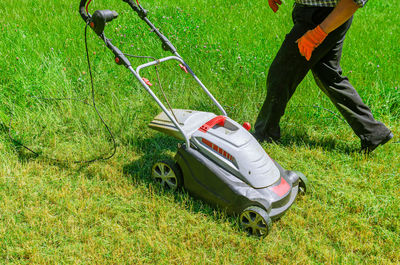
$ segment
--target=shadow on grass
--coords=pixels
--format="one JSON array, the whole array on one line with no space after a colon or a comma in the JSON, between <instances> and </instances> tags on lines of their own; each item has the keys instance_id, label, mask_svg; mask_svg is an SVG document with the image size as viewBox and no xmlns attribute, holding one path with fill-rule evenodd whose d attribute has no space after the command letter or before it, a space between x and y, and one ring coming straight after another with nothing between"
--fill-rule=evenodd
<instances>
[{"instance_id":1,"label":"shadow on grass","mask_svg":"<svg viewBox=\"0 0 400 265\"><path fill-rule=\"evenodd\" d=\"M3 123L1 121L0 124L0 133L4 134L8 133L9 127Z\"/></svg>"},{"instance_id":2,"label":"shadow on grass","mask_svg":"<svg viewBox=\"0 0 400 265\"><path fill-rule=\"evenodd\" d=\"M186 209L195 213L199 213L207 215L208 217L217 222L221 222L221 220L229 220L233 228L238 226L237 225L232 216L227 215L223 210L213 207L192 196L186 191L182 189L174 192L163 187L158 183L155 182L151 177L151 170L154 163L158 161L172 160L176 153L179 141L164 135L157 135L156 137L137 140L137 146L142 147L146 147L141 157L131 163L124 166L123 171L124 175L133 180L134 182L144 184L148 188L156 191L160 195L167 195L173 193L175 202L185 206Z\"/></svg>"},{"instance_id":3,"label":"shadow on grass","mask_svg":"<svg viewBox=\"0 0 400 265\"><path fill-rule=\"evenodd\" d=\"M77 165L76 169L79 173L86 168L90 164L86 163L77 163L69 161L64 161L50 158L43 156L40 152L36 154L36 149L32 152L22 145L18 140L12 139L9 136L9 127L3 123L0 123L0 133L3 134L10 144L10 145L15 151L17 155L18 159L21 164L26 164L34 160L39 160L40 162L44 162L49 165L56 166L62 169L70 169L73 165Z\"/></svg>"},{"instance_id":4,"label":"shadow on grass","mask_svg":"<svg viewBox=\"0 0 400 265\"><path fill-rule=\"evenodd\" d=\"M342 153L349 155L359 151L359 148L355 147L354 143L345 140L345 136L340 139L329 136L316 137L312 137L303 130L291 127L293 128L288 128L283 131L286 131L281 139L279 144L285 147L289 147L294 145L299 146L305 146L311 149L316 148L321 148L327 151L334 151Z\"/></svg>"},{"instance_id":5,"label":"shadow on grass","mask_svg":"<svg viewBox=\"0 0 400 265\"><path fill-rule=\"evenodd\" d=\"M25 163L34 158L37 158L38 156L28 151L18 142L11 139L10 140L9 133L9 126L3 123L0 123L0 133L3 134L4 134L5 138L8 139L11 144L14 148L17 153L19 161L22 163Z\"/></svg>"},{"instance_id":6,"label":"shadow on grass","mask_svg":"<svg viewBox=\"0 0 400 265\"><path fill-rule=\"evenodd\" d=\"M161 196L171 194L171 191L156 184L151 177L151 170L153 163L162 160L172 159L176 152L178 141L164 135L160 134L152 138L139 139L134 143L138 150L144 150L140 158L123 167L123 174L137 183L143 184L148 188L156 191L157 194ZM298 129L290 128L282 139L281 145L289 147L294 145L301 146L306 146L310 148L314 148L318 147L330 151L334 151L349 154L355 152L354 146L347 141L339 140L332 137L312 137L300 128ZM240 232L238 228L238 222L235 217L227 214L221 209L215 208L200 200L191 196L184 189L174 193L175 202L182 205L185 205L187 210L196 213L204 214L217 223L224 221L228 221L233 230ZM281 222L279 217L274 223Z\"/></svg>"}]
</instances>

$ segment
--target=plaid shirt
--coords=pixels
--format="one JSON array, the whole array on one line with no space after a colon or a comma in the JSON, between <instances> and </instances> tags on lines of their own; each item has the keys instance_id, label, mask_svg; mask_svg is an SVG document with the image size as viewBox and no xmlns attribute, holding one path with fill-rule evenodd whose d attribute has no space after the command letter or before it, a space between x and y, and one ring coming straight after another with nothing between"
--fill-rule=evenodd
<instances>
[{"instance_id":1,"label":"plaid shirt","mask_svg":"<svg viewBox=\"0 0 400 265\"><path fill-rule=\"evenodd\" d=\"M295 0L295 2L301 4L310 6L329 7L335 7L338 3L341 0ZM363 7L366 3L369 0L353 0L359 7Z\"/></svg>"}]
</instances>

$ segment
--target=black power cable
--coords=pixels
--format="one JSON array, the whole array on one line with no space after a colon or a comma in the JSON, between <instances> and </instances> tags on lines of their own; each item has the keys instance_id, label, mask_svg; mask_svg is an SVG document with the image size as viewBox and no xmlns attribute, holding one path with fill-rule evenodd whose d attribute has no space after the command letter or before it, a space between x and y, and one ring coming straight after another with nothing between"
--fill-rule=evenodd
<instances>
[{"instance_id":1,"label":"black power cable","mask_svg":"<svg viewBox=\"0 0 400 265\"><path fill-rule=\"evenodd\" d=\"M92 163L96 161L105 160L109 160L115 155L117 147L115 138L112 132L97 108L95 100L95 92L92 72L89 53L88 49L87 38L87 29L89 22L85 26L84 36L85 34L85 44L86 54L88 66L91 82L91 95L92 105L85 100L76 99L72 98L41 98L35 97L39 99L51 101L61 101L65 100L74 101L78 101L83 103L89 106L93 107L97 115L108 132L112 140L113 144L113 150L109 155L105 156L100 156L93 159L87 160L75 161L63 160L47 157L43 157L46 159L57 162L62 163L68 162L75 163ZM8 133L9 138L15 143L21 146L38 157L40 156L40 153L36 151L15 139L12 135L11 131L13 118L13 111L10 116L9 128Z\"/></svg>"},{"instance_id":2,"label":"black power cable","mask_svg":"<svg viewBox=\"0 0 400 265\"><path fill-rule=\"evenodd\" d=\"M95 110L99 118L109 133L111 137L113 144L113 149L112 153L108 156L103 158L97 158L90 161L86 161L83 163L89 163L94 162L98 160L108 160L112 158L115 155L117 147L115 138L112 132L107 124L104 120L102 116L97 108L95 100L95 92L93 78L91 67L90 58L88 50L87 37L87 29L89 24L89 20L86 24L85 29L85 46L88 65L91 82L91 91L93 107Z\"/></svg>"},{"instance_id":3,"label":"black power cable","mask_svg":"<svg viewBox=\"0 0 400 265\"><path fill-rule=\"evenodd\" d=\"M322 107L318 105L298 105L295 107L300 108L311 108L320 109L330 113L335 117L340 120L344 122L347 122L335 112L327 108Z\"/></svg>"}]
</instances>

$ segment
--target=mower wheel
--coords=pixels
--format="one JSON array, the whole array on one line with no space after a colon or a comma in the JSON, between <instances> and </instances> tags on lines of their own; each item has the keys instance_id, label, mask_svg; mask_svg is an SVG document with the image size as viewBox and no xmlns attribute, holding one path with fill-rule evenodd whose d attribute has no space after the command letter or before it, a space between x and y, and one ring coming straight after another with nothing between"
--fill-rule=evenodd
<instances>
[{"instance_id":1,"label":"mower wheel","mask_svg":"<svg viewBox=\"0 0 400 265\"><path fill-rule=\"evenodd\" d=\"M153 165L151 174L154 179L159 182L163 186L168 188L172 190L175 190L183 186L183 179L180 167L179 166L176 162L168 161L160 161L158 162L157 162Z\"/></svg>"},{"instance_id":2,"label":"mower wheel","mask_svg":"<svg viewBox=\"0 0 400 265\"><path fill-rule=\"evenodd\" d=\"M298 171L295 171L295 172L299 177L299 193L304 194L306 193L309 185L308 179L306 178L304 174Z\"/></svg>"},{"instance_id":3,"label":"mower wheel","mask_svg":"<svg viewBox=\"0 0 400 265\"><path fill-rule=\"evenodd\" d=\"M249 236L251 235L255 236L264 237L268 234L271 228L272 223L271 219L268 214L265 210L257 206L251 206L242 211L239 218L240 226L247 232Z\"/></svg>"}]
</instances>

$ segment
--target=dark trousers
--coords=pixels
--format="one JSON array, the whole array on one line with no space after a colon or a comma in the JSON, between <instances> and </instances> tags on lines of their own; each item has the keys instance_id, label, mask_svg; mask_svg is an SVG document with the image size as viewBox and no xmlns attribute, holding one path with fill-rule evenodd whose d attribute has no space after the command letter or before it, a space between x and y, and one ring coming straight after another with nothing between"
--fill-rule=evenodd
<instances>
[{"instance_id":1,"label":"dark trousers","mask_svg":"<svg viewBox=\"0 0 400 265\"><path fill-rule=\"evenodd\" d=\"M390 132L385 125L375 120L370 110L363 102L357 92L350 83L347 77L343 76L340 64L344 39L347 31L351 26L352 18L334 31L330 33L321 45L315 49L309 62L300 55L296 41L309 30L313 29L323 21L333 9L325 7L309 7L296 4L292 14L294 25L292 29L287 35L270 68L267 79L267 96L255 124L255 136L259 139L271 139L276 140L280 138L280 129L279 122L284 113L287 104L299 83L303 80L307 73L311 70L318 86L331 100L357 135L365 142L373 143L380 140Z\"/></svg>"}]
</instances>

